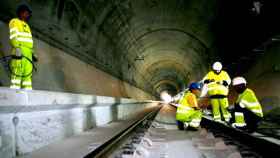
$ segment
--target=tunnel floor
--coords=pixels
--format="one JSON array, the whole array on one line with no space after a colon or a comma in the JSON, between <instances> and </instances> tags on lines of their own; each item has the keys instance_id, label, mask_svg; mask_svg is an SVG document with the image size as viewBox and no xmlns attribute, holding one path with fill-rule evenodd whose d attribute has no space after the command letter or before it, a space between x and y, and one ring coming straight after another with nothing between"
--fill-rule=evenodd
<instances>
[{"instance_id":1,"label":"tunnel floor","mask_svg":"<svg viewBox=\"0 0 280 158\"><path fill-rule=\"evenodd\" d=\"M109 157L120 158L153 158L157 157L166 158L182 158L186 157L199 158L239 158L243 157L246 158L253 157L260 158L262 157L247 145L230 138L221 130L207 129L205 126L196 131L182 130L178 130L175 118L176 108L167 104L162 104L162 107L152 122L147 131L142 133L141 140L136 143L129 142L130 149L126 147L127 145L119 145L116 150L118 150L117 154L110 155ZM27 156L22 157L46 158L49 157L74 158L79 157L90 151L94 150L108 139L120 131L126 128L128 125L136 119L131 119L131 120L112 122L100 127L88 131L81 134L50 145L34 152ZM144 141L145 140L151 145L143 145ZM276 143L280 144L279 139Z\"/></svg>"}]
</instances>

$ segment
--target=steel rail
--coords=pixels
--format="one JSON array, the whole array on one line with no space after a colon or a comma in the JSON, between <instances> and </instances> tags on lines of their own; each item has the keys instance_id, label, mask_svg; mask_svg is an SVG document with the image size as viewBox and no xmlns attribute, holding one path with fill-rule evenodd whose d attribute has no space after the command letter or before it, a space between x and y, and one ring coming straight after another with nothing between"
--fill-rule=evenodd
<instances>
[{"instance_id":1,"label":"steel rail","mask_svg":"<svg viewBox=\"0 0 280 158\"><path fill-rule=\"evenodd\" d=\"M155 116L160 109L161 107L157 108L157 109L150 112L146 115L142 117L134 122L128 127L122 131L117 134L109 140L104 143L84 157L84 158L103 157L113 146L119 142L129 134L138 126L144 121L153 116Z\"/></svg>"},{"instance_id":2,"label":"steel rail","mask_svg":"<svg viewBox=\"0 0 280 158\"><path fill-rule=\"evenodd\" d=\"M270 139L272 137L265 137L263 136L259 137L255 136L252 134L244 132L240 130L235 129L226 125L219 123L209 119L210 118L203 117L201 124L203 126L207 128L208 129L214 129L218 131L220 131L226 135L229 136L235 140L249 147L255 152L261 156L264 157L271 157L271 156L280 152L280 143L278 144L274 142L270 141L264 138L266 138Z\"/></svg>"}]
</instances>

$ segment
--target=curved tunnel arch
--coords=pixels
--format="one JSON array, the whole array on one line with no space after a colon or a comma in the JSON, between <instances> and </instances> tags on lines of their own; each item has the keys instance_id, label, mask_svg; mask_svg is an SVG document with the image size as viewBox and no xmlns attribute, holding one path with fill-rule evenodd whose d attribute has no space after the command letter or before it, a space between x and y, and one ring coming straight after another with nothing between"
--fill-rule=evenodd
<instances>
[{"instance_id":1,"label":"curved tunnel arch","mask_svg":"<svg viewBox=\"0 0 280 158\"><path fill-rule=\"evenodd\" d=\"M188 75L193 71L189 70L193 67L191 65L201 64L206 59L201 58L205 52L197 52L193 47L197 46L202 44L197 41L192 39L188 34L183 34L179 32L172 29L163 29L165 28L152 32L146 34L140 38L138 38L138 42L141 43L144 50L137 55L135 55L135 52L131 52L131 56L126 55L132 59L138 56L142 57L144 61L135 61L135 69L139 70L132 73L133 75L139 85L146 87L145 89L150 89L151 87L147 87L144 82L137 81L141 78L137 74L141 74L146 77L147 82L151 81L149 79L151 75L150 69L155 66L159 69L163 69L164 70L167 65L172 65L174 70L174 71L178 70L182 73L173 74L181 76L179 78L185 78L184 76ZM205 48L206 50L205 46L199 46ZM194 46L190 46L193 44L194 42ZM166 71L161 71L164 73ZM178 83L181 85L183 83ZM160 75L159 73L156 75ZM179 69L186 69L182 70Z\"/></svg>"},{"instance_id":2,"label":"curved tunnel arch","mask_svg":"<svg viewBox=\"0 0 280 158\"><path fill-rule=\"evenodd\" d=\"M47 3L35 0L30 2L34 6L34 11L39 13L34 15L30 24L39 32L48 37L47 42L51 41L54 45L59 47L73 55L127 82L148 92L152 89L153 85L161 80L173 78L177 85L181 85L181 81L177 81L176 78L183 78L180 80L186 80L186 76L190 76L190 78L200 78L201 74L190 71L197 66L206 67L202 63L206 60L205 56L209 56L207 53L213 44L212 35L209 30L209 21L215 17L214 12L211 8L216 6L216 2L208 2L201 0L182 1L180 0L163 0L151 5L149 1L138 1L134 0L116 1L112 3L105 1L68 0L62 1L50 0L48 3L51 7L40 12L43 7ZM66 16L73 16L66 11L60 20L58 10L63 11L63 6L69 4L74 5L78 13L76 20L77 25L71 27L73 21ZM174 73L166 76L165 73L174 70ZM150 83L151 78L156 82ZM140 59L144 55L144 60ZM139 57L140 60L134 60Z\"/></svg>"}]
</instances>

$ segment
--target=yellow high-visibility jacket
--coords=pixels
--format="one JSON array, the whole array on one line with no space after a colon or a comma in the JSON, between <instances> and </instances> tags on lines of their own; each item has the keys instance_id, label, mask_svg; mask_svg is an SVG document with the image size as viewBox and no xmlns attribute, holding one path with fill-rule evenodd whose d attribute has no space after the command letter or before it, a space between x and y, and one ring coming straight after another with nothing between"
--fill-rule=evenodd
<instances>
[{"instance_id":1,"label":"yellow high-visibility jacket","mask_svg":"<svg viewBox=\"0 0 280 158\"><path fill-rule=\"evenodd\" d=\"M239 107L246 108L256 114L257 116L262 117L263 117L263 114L261 105L258 100L256 96L255 95L255 94L251 89L247 88L243 93L239 95L237 101L235 102L241 106Z\"/></svg>"},{"instance_id":2,"label":"yellow high-visibility jacket","mask_svg":"<svg viewBox=\"0 0 280 158\"><path fill-rule=\"evenodd\" d=\"M203 81L207 80L211 80L214 82L210 82L208 85L208 88L207 93L209 96L220 95L228 95L229 91L228 92L228 87L227 87L222 84L224 80L225 81L228 83L228 86L231 82L231 80L227 72L222 70L219 74L214 73L216 72L210 71L203 79Z\"/></svg>"},{"instance_id":3,"label":"yellow high-visibility jacket","mask_svg":"<svg viewBox=\"0 0 280 158\"><path fill-rule=\"evenodd\" d=\"M191 118L188 117L192 115L195 113L199 112L199 110L196 110L193 108L198 107L196 95L192 93L189 91L187 91L184 95L179 101L179 106L177 107L176 116L176 120L182 121L184 122Z\"/></svg>"},{"instance_id":4,"label":"yellow high-visibility jacket","mask_svg":"<svg viewBox=\"0 0 280 158\"><path fill-rule=\"evenodd\" d=\"M196 95L195 97L195 94L194 94L189 91L187 91L184 95L179 101L179 103L180 105L194 108L198 107Z\"/></svg>"},{"instance_id":5,"label":"yellow high-visibility jacket","mask_svg":"<svg viewBox=\"0 0 280 158\"><path fill-rule=\"evenodd\" d=\"M230 85L231 81L231 80L227 72L223 70L218 74L214 73L216 72L210 71L203 79L203 81L208 80L206 79L210 80L214 80L216 82L222 82L223 80L227 81L228 85Z\"/></svg>"},{"instance_id":6,"label":"yellow high-visibility jacket","mask_svg":"<svg viewBox=\"0 0 280 158\"><path fill-rule=\"evenodd\" d=\"M25 22L17 18L13 18L9 23L10 35L10 42L12 46L12 47L17 48L24 47L32 49L33 48L33 44L32 35L29 25Z\"/></svg>"}]
</instances>

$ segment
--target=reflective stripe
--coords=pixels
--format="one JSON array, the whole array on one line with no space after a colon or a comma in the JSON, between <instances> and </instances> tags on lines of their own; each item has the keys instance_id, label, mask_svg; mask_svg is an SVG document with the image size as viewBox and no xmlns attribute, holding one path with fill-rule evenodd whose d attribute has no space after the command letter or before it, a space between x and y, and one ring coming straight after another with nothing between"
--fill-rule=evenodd
<instances>
[{"instance_id":1,"label":"reflective stripe","mask_svg":"<svg viewBox=\"0 0 280 158\"><path fill-rule=\"evenodd\" d=\"M16 85L11 85L10 88L13 89L20 89L20 86Z\"/></svg>"},{"instance_id":2,"label":"reflective stripe","mask_svg":"<svg viewBox=\"0 0 280 158\"><path fill-rule=\"evenodd\" d=\"M192 110L192 108L187 106L185 106L181 104L180 104L178 108L177 109L177 113L186 113L190 110Z\"/></svg>"},{"instance_id":3,"label":"reflective stripe","mask_svg":"<svg viewBox=\"0 0 280 158\"><path fill-rule=\"evenodd\" d=\"M32 84L32 82L30 81L25 81L21 84L27 86L31 86Z\"/></svg>"},{"instance_id":4,"label":"reflective stripe","mask_svg":"<svg viewBox=\"0 0 280 158\"><path fill-rule=\"evenodd\" d=\"M250 110L253 111L255 113L262 113L262 110L260 109L254 109Z\"/></svg>"},{"instance_id":5,"label":"reflective stripe","mask_svg":"<svg viewBox=\"0 0 280 158\"><path fill-rule=\"evenodd\" d=\"M28 38L20 37L16 39L19 41L24 42L28 42L33 43L33 40L30 38Z\"/></svg>"},{"instance_id":6,"label":"reflective stripe","mask_svg":"<svg viewBox=\"0 0 280 158\"><path fill-rule=\"evenodd\" d=\"M184 114L188 112L189 110L184 109L181 109L177 110L177 113L184 113Z\"/></svg>"},{"instance_id":7,"label":"reflective stripe","mask_svg":"<svg viewBox=\"0 0 280 158\"><path fill-rule=\"evenodd\" d=\"M18 32L17 34L22 36L31 37L32 37L31 33L23 32Z\"/></svg>"},{"instance_id":8,"label":"reflective stripe","mask_svg":"<svg viewBox=\"0 0 280 158\"><path fill-rule=\"evenodd\" d=\"M12 78L11 83L16 84L20 84L21 82L22 81L17 79L13 79Z\"/></svg>"},{"instance_id":9,"label":"reflective stripe","mask_svg":"<svg viewBox=\"0 0 280 158\"><path fill-rule=\"evenodd\" d=\"M240 107L245 108L247 106L243 103L241 102L239 103Z\"/></svg>"},{"instance_id":10,"label":"reflective stripe","mask_svg":"<svg viewBox=\"0 0 280 158\"><path fill-rule=\"evenodd\" d=\"M246 123L233 123L232 125L236 127L242 127L246 126Z\"/></svg>"},{"instance_id":11,"label":"reflective stripe","mask_svg":"<svg viewBox=\"0 0 280 158\"><path fill-rule=\"evenodd\" d=\"M185 122L184 121L184 126L186 129L189 125L189 123Z\"/></svg>"},{"instance_id":12,"label":"reflective stripe","mask_svg":"<svg viewBox=\"0 0 280 158\"><path fill-rule=\"evenodd\" d=\"M22 88L25 90L32 90L32 87L24 87L26 88Z\"/></svg>"},{"instance_id":13,"label":"reflective stripe","mask_svg":"<svg viewBox=\"0 0 280 158\"><path fill-rule=\"evenodd\" d=\"M198 123L189 122L191 123L189 125L192 127L199 127L200 124Z\"/></svg>"},{"instance_id":14,"label":"reflective stripe","mask_svg":"<svg viewBox=\"0 0 280 158\"><path fill-rule=\"evenodd\" d=\"M245 100L241 100L240 104L241 103L244 104L248 107L250 108L254 107L258 107L259 105L259 103L257 102L249 102Z\"/></svg>"},{"instance_id":15,"label":"reflective stripe","mask_svg":"<svg viewBox=\"0 0 280 158\"><path fill-rule=\"evenodd\" d=\"M201 119L192 119L191 122L196 123L200 123L201 121Z\"/></svg>"},{"instance_id":16,"label":"reflective stripe","mask_svg":"<svg viewBox=\"0 0 280 158\"><path fill-rule=\"evenodd\" d=\"M11 34L12 35L17 35L29 37L32 37L32 34L31 33L23 32L16 32Z\"/></svg>"},{"instance_id":17,"label":"reflective stripe","mask_svg":"<svg viewBox=\"0 0 280 158\"><path fill-rule=\"evenodd\" d=\"M222 117L220 116L214 116L214 119L220 119Z\"/></svg>"},{"instance_id":18,"label":"reflective stripe","mask_svg":"<svg viewBox=\"0 0 280 158\"><path fill-rule=\"evenodd\" d=\"M12 39L18 35L16 34L12 34L14 35L10 35L10 39Z\"/></svg>"},{"instance_id":19,"label":"reflective stripe","mask_svg":"<svg viewBox=\"0 0 280 158\"><path fill-rule=\"evenodd\" d=\"M235 112L235 116L244 116L242 112Z\"/></svg>"},{"instance_id":20,"label":"reflective stripe","mask_svg":"<svg viewBox=\"0 0 280 158\"><path fill-rule=\"evenodd\" d=\"M15 32L13 31L18 32L18 29L16 28L11 28L10 31L10 33Z\"/></svg>"},{"instance_id":21,"label":"reflective stripe","mask_svg":"<svg viewBox=\"0 0 280 158\"><path fill-rule=\"evenodd\" d=\"M226 118L225 121L228 122L230 121L230 118Z\"/></svg>"},{"instance_id":22,"label":"reflective stripe","mask_svg":"<svg viewBox=\"0 0 280 158\"><path fill-rule=\"evenodd\" d=\"M14 33L10 35L10 39L12 39L17 36L25 36L21 38L32 37L31 33L21 32L17 32L15 33Z\"/></svg>"},{"instance_id":23,"label":"reflective stripe","mask_svg":"<svg viewBox=\"0 0 280 158\"><path fill-rule=\"evenodd\" d=\"M224 114L222 115L226 118L225 119L231 118L231 115L229 114Z\"/></svg>"}]
</instances>

